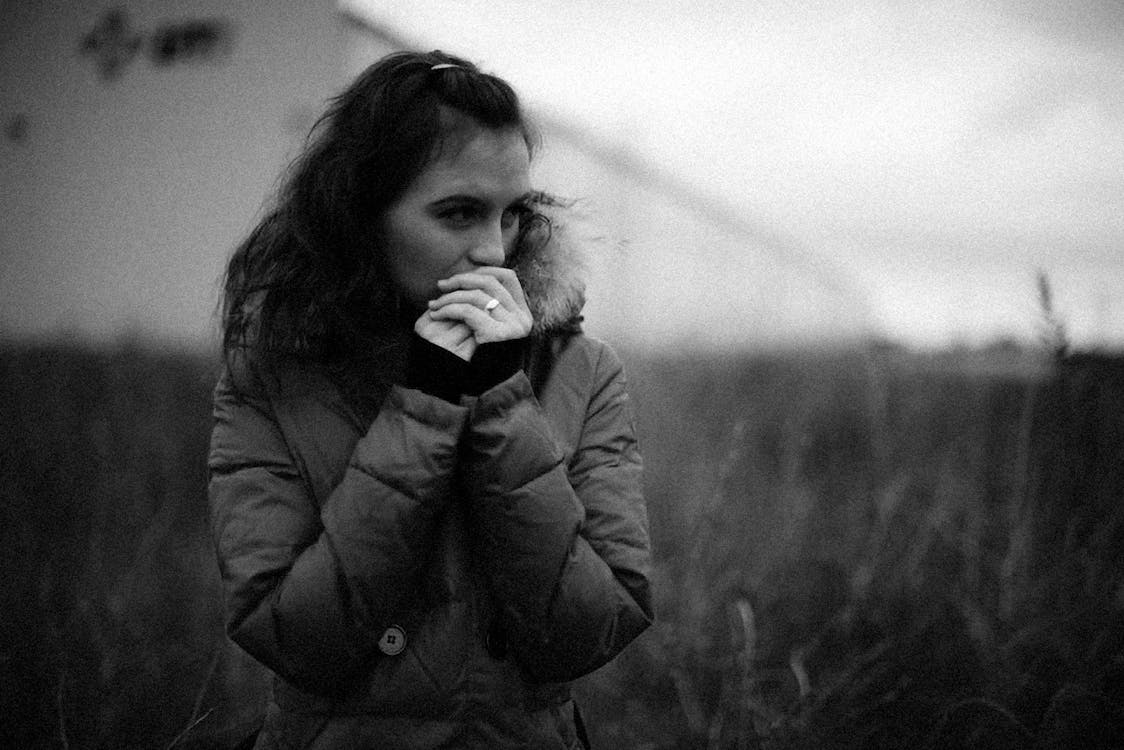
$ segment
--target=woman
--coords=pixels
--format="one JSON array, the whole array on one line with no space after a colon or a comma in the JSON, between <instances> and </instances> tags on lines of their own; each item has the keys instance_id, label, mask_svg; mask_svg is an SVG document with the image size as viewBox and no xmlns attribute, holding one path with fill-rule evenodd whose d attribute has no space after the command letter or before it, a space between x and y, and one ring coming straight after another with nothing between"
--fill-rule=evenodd
<instances>
[{"instance_id":1,"label":"woman","mask_svg":"<svg viewBox=\"0 0 1124 750\"><path fill-rule=\"evenodd\" d=\"M455 57L436 52L391 54L365 71L331 106L271 211L229 261L223 307L225 372L216 389L209 468L211 511L232 639L277 675L257 747L368 748L573 748L586 744L566 683L607 663L650 623L649 546L637 447L620 362L607 347L581 334L579 252L562 207L529 187L530 132L511 87Z\"/></svg>"}]
</instances>

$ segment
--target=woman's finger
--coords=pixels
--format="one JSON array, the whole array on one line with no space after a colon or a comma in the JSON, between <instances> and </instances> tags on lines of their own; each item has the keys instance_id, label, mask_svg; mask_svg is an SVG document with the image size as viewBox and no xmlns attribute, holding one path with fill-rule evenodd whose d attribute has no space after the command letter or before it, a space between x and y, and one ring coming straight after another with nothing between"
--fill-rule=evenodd
<instances>
[{"instance_id":1,"label":"woman's finger","mask_svg":"<svg viewBox=\"0 0 1124 750\"><path fill-rule=\"evenodd\" d=\"M419 321L415 326L415 331L420 336L435 343L458 345L466 339L473 337L473 331L468 325L461 321L454 319L435 319L430 315L425 322Z\"/></svg>"},{"instance_id":2,"label":"woman's finger","mask_svg":"<svg viewBox=\"0 0 1124 750\"><path fill-rule=\"evenodd\" d=\"M478 289L472 290L456 290L442 295L436 299L430 300L427 304L429 309L434 310L450 304L469 304L474 305L488 312L502 305L502 301L485 291ZM492 300L497 300L493 305Z\"/></svg>"},{"instance_id":3,"label":"woman's finger","mask_svg":"<svg viewBox=\"0 0 1124 750\"><path fill-rule=\"evenodd\" d=\"M501 269L490 267L482 267L474 271L458 274L446 279L438 281L438 288L445 293L457 290L480 290L499 300L507 307L514 310L526 306L521 289L513 273L507 269ZM502 277L492 271L499 271L510 277L514 284L515 293L513 293L511 283L505 283Z\"/></svg>"},{"instance_id":4,"label":"woman's finger","mask_svg":"<svg viewBox=\"0 0 1124 750\"><path fill-rule=\"evenodd\" d=\"M474 304L454 302L427 312L436 320L459 320L472 329L476 342L483 343L523 338L530 333L532 326L531 316L523 311L510 311L497 304L490 310L484 310Z\"/></svg>"},{"instance_id":5,"label":"woman's finger","mask_svg":"<svg viewBox=\"0 0 1124 750\"><path fill-rule=\"evenodd\" d=\"M509 268L486 266L488 267L481 267L475 272L493 277L505 288L519 307L527 307L527 305L521 284L515 271Z\"/></svg>"},{"instance_id":6,"label":"woman's finger","mask_svg":"<svg viewBox=\"0 0 1124 750\"><path fill-rule=\"evenodd\" d=\"M422 338L449 351L465 360L470 360L476 345L476 336L471 327L461 321L455 320L442 320L436 319L427 311L419 317L414 326L415 333Z\"/></svg>"},{"instance_id":7,"label":"woman's finger","mask_svg":"<svg viewBox=\"0 0 1124 750\"><path fill-rule=\"evenodd\" d=\"M485 326L498 324L498 320L489 312L485 312L482 308L472 304L460 302L453 302L436 309L429 310L429 314L436 320L452 320L461 321L478 334Z\"/></svg>"}]
</instances>

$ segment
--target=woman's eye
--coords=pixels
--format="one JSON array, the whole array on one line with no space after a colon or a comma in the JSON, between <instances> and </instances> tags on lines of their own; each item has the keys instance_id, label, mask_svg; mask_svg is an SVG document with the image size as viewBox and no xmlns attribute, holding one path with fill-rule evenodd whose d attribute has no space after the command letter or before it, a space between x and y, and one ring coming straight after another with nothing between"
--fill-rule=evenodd
<instances>
[{"instance_id":1,"label":"woman's eye","mask_svg":"<svg viewBox=\"0 0 1124 750\"><path fill-rule=\"evenodd\" d=\"M440 218L445 221L455 225L464 225L470 223L475 217L475 211L469 207L458 207L445 210L440 213Z\"/></svg>"},{"instance_id":2,"label":"woman's eye","mask_svg":"<svg viewBox=\"0 0 1124 750\"><path fill-rule=\"evenodd\" d=\"M442 209L437 215L440 220L454 228L466 228L478 222L488 220L488 209L481 207L467 205L465 206L453 206ZM517 227L522 217L527 211L527 207L521 204L504 209L500 217L501 228L505 230Z\"/></svg>"}]
</instances>

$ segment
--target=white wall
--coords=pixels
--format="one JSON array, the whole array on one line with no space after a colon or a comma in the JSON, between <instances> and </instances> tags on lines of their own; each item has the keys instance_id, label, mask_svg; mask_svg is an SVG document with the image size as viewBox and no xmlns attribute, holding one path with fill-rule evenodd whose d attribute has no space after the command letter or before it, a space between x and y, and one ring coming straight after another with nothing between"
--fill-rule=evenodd
<instances>
[{"instance_id":1,"label":"white wall","mask_svg":"<svg viewBox=\"0 0 1124 750\"><path fill-rule=\"evenodd\" d=\"M860 335L870 321L863 297L840 276L786 238L767 235L703 202L653 166L623 158L579 138L567 129L545 121L544 147L536 166L540 186L588 205L600 225L622 245L619 249L595 256L586 316L590 330L617 341L648 348L701 349L771 346L839 340Z\"/></svg>"},{"instance_id":2,"label":"white wall","mask_svg":"<svg viewBox=\"0 0 1124 750\"><path fill-rule=\"evenodd\" d=\"M35 335L70 334L111 340L125 330L191 344L212 343L219 279L228 253L252 227L275 182L328 98L377 57L406 45L425 46L425 40L405 40L352 21L329 0L227 3L214 0L101 3L88 0L23 0L0 8L0 194L0 334ZM635 346L777 344L799 339L853 336L865 326L866 311L843 277L801 259L800 248L717 216L677 193L674 179L590 139L558 117L535 113L542 124L544 147L535 166L539 185L561 195L581 199L611 241L624 248L596 255L586 314L588 329L614 341ZM157 66L143 49L110 81L100 76L94 58L81 51L83 40L114 6L127 12L127 31L147 42L160 27L194 19L224 19L232 33L226 52L202 62Z\"/></svg>"},{"instance_id":3,"label":"white wall","mask_svg":"<svg viewBox=\"0 0 1124 750\"><path fill-rule=\"evenodd\" d=\"M327 0L274 0L258 3L213 0L96 2L89 0L23 0L2 4L0 25L0 201L0 333L26 335L65 333L108 339L127 329L189 343L208 341L223 262L237 241L251 228L264 199L327 96L341 83L340 24L334 3ZM147 43L159 28L196 19L224 18L232 34L225 52L200 62L157 66L143 46L114 80L102 79L93 58L82 52L82 41L109 8L125 10L129 32Z\"/></svg>"}]
</instances>

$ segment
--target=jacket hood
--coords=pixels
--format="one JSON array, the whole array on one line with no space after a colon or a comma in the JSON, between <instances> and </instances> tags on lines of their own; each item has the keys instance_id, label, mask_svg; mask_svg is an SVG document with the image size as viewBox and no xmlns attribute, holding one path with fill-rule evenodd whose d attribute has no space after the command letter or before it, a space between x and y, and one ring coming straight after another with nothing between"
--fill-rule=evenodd
<instances>
[{"instance_id":1,"label":"jacket hood","mask_svg":"<svg viewBox=\"0 0 1124 750\"><path fill-rule=\"evenodd\" d=\"M588 215L574 203L540 192L532 202L532 208L547 221L532 229L513 267L523 288L534 322L532 333L537 334L577 327L581 320L581 311L584 305L589 254L597 247L607 243L606 238L594 233Z\"/></svg>"}]
</instances>

